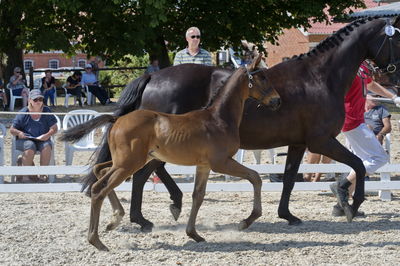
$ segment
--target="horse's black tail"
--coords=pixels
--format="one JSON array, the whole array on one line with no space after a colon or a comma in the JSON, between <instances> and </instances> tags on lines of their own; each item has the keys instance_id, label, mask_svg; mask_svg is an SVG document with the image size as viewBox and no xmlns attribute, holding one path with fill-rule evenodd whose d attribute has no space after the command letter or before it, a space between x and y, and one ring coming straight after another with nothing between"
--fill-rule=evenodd
<instances>
[{"instance_id":1,"label":"horse's black tail","mask_svg":"<svg viewBox=\"0 0 400 266\"><path fill-rule=\"evenodd\" d=\"M152 76L148 74L144 74L144 75L134 80L128 84L122 92L118 101L119 108L113 114L117 116L121 116L130 112L138 109L141 103L142 95L145 88L151 77Z\"/></svg>"},{"instance_id":2,"label":"horse's black tail","mask_svg":"<svg viewBox=\"0 0 400 266\"><path fill-rule=\"evenodd\" d=\"M118 117L117 117L113 115L102 115L83 123L75 126L64 131L59 138L59 140L64 141L70 142L74 143L78 141L88 134L93 130L107 123L114 123Z\"/></svg>"},{"instance_id":3,"label":"horse's black tail","mask_svg":"<svg viewBox=\"0 0 400 266\"><path fill-rule=\"evenodd\" d=\"M130 112L135 110L139 108L141 101L142 95L147 83L149 82L151 75L146 74L129 83L122 92L120 97L118 101L119 108L114 113L114 117L119 117ZM100 148L93 159L91 163L93 165L99 163L105 162L111 160L111 156L108 144L108 140L104 136L101 142ZM94 174L91 170L81 181L82 185L81 192L86 191L86 195L90 197L91 195L91 186L98 180Z\"/></svg>"}]
</instances>

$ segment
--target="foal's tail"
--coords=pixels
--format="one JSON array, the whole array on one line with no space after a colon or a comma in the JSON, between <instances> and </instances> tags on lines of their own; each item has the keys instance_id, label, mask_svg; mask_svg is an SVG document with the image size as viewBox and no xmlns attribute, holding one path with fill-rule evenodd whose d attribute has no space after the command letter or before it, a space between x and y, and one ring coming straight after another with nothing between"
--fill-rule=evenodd
<instances>
[{"instance_id":1,"label":"foal's tail","mask_svg":"<svg viewBox=\"0 0 400 266\"><path fill-rule=\"evenodd\" d=\"M59 140L64 141L70 142L74 143L78 141L88 134L93 130L107 123L113 123L119 118L113 115L102 115L83 123L75 126L64 131L59 138Z\"/></svg>"},{"instance_id":2,"label":"foal's tail","mask_svg":"<svg viewBox=\"0 0 400 266\"><path fill-rule=\"evenodd\" d=\"M127 85L122 92L119 99L118 104L119 108L114 112L114 118L116 119L121 116L131 112L138 109L141 103L142 95L148 82L150 81L151 75L146 74L134 80ZM101 142L99 150L92 159L91 162L92 165L104 162L111 160L111 154L110 152L107 138L105 133ZM86 195L90 197L91 195L91 186L98 180L91 169L88 174L82 178L81 182L82 184L81 192L86 191ZM106 130L108 131L110 127Z\"/></svg>"}]
</instances>

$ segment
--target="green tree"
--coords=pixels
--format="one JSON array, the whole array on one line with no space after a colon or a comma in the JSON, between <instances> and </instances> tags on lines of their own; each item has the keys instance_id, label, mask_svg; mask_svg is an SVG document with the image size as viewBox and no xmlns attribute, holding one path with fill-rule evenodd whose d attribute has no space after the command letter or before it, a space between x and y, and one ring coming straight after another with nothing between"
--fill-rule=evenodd
<instances>
[{"instance_id":1,"label":"green tree","mask_svg":"<svg viewBox=\"0 0 400 266\"><path fill-rule=\"evenodd\" d=\"M278 36L284 28L299 27L310 28L310 17L314 21L322 21L327 20L328 14L332 16L341 16L348 7L364 7L363 0L336 0L332 1L314 0L239 0L235 1L227 0L211 0L207 1L193 0L150 0L144 1L114 0L104 5L87 4L92 27L87 29L93 34L85 34L82 42L88 45L87 53L100 54L111 60L115 60L128 53L138 55L148 52L159 57L161 68L170 64L167 51L184 48L186 44L184 35L187 28L195 25L201 29L203 47L213 52L223 46L238 46L243 39L258 44L261 50L263 41L275 42Z\"/></svg>"},{"instance_id":2,"label":"green tree","mask_svg":"<svg viewBox=\"0 0 400 266\"><path fill-rule=\"evenodd\" d=\"M140 56L148 53L158 56L162 68L171 63L167 52L186 47L184 32L191 26L198 26L202 32L202 46L212 52L223 46L238 46L243 39L256 43L262 49L262 43L267 40L274 42L284 28L297 27L309 28L310 17L315 21L327 20L327 15L336 16L342 15L346 8L363 6L363 0L258 0L211 0L207 1L193 0L47 0L0 0L0 53L6 55L7 63L6 79L11 73L14 66L22 66L22 50L43 51L57 49L72 54L78 50L90 55L99 55L111 62L116 62L128 54Z\"/></svg>"},{"instance_id":3,"label":"green tree","mask_svg":"<svg viewBox=\"0 0 400 266\"><path fill-rule=\"evenodd\" d=\"M4 55L6 61L5 76L7 81L10 76L15 66L22 66L22 56L24 50L41 51L45 51L53 49L62 50L69 52L74 51L70 41L78 36L76 33L78 28L76 24L69 25L65 23L66 19L72 19L67 12L58 12L58 8L52 1L46 0L0 0L0 54Z\"/></svg>"}]
</instances>

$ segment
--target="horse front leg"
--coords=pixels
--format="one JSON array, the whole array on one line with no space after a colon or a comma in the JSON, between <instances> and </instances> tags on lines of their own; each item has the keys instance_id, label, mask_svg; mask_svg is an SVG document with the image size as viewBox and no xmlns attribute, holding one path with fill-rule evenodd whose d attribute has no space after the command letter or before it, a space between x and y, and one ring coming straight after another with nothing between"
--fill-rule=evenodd
<instances>
[{"instance_id":1,"label":"horse front leg","mask_svg":"<svg viewBox=\"0 0 400 266\"><path fill-rule=\"evenodd\" d=\"M198 211L202 204L204 197L210 169L208 166L197 166L196 170L196 174L194 190L192 196L192 206L191 210L190 215L186 229L186 234L197 242L205 241L205 239L199 235L196 231L195 226Z\"/></svg>"},{"instance_id":2,"label":"horse front leg","mask_svg":"<svg viewBox=\"0 0 400 266\"><path fill-rule=\"evenodd\" d=\"M345 164L351 167L356 175L356 190L353 199L354 199L352 207L348 202L349 187L352 183L346 178L338 183L331 185L331 189L337 199L339 206L343 208L348 222L351 222L358 210L358 209L364 200L365 194L365 186L364 179L366 171L361 159L355 155L334 138L331 138L324 142L311 143L309 147L310 151L328 156L332 159Z\"/></svg>"},{"instance_id":3,"label":"horse front leg","mask_svg":"<svg viewBox=\"0 0 400 266\"><path fill-rule=\"evenodd\" d=\"M301 220L290 213L289 208L289 204L290 196L294 186L295 182L295 178L298 172L299 167L305 152L305 146L292 146L292 145L288 147L288 153L286 161L284 174L283 181L283 188L279 205L278 212L278 217L285 219L289 222L289 225L297 225L301 224Z\"/></svg>"},{"instance_id":4,"label":"horse front leg","mask_svg":"<svg viewBox=\"0 0 400 266\"><path fill-rule=\"evenodd\" d=\"M246 179L253 185L254 193L253 209L249 217L241 221L239 225L239 231L247 228L258 218L262 215L261 197L261 193L262 181L258 173L257 172L242 165L236 161L231 158L226 159L228 160L223 161L217 160L212 163L211 168L214 172L218 172L229 175L240 177Z\"/></svg>"},{"instance_id":5,"label":"horse front leg","mask_svg":"<svg viewBox=\"0 0 400 266\"><path fill-rule=\"evenodd\" d=\"M178 187L176 183L165 169L165 162L160 162L161 164L155 171L158 177L159 177L166 187L170 195L170 198L173 202L173 204L170 204L170 211L176 221L177 221L180 215L182 207L182 202L183 194L179 187Z\"/></svg>"},{"instance_id":6,"label":"horse front leg","mask_svg":"<svg viewBox=\"0 0 400 266\"><path fill-rule=\"evenodd\" d=\"M140 224L142 232L151 232L154 225L152 222L144 218L141 209L142 209L143 191L144 186L149 177L154 170L162 164L162 162L155 160L151 160L142 168L133 175L132 180L131 204L130 209L130 222Z\"/></svg>"}]
</instances>

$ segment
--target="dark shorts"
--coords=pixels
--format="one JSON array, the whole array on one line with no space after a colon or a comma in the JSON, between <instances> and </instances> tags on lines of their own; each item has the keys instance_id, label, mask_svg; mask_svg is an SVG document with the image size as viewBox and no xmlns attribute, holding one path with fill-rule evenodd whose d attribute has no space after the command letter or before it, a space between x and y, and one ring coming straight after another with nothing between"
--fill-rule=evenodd
<instances>
[{"instance_id":1,"label":"dark shorts","mask_svg":"<svg viewBox=\"0 0 400 266\"><path fill-rule=\"evenodd\" d=\"M19 88L17 89L13 89L12 91L14 96L21 96L21 95L23 88Z\"/></svg>"},{"instance_id":2,"label":"dark shorts","mask_svg":"<svg viewBox=\"0 0 400 266\"><path fill-rule=\"evenodd\" d=\"M52 149L53 145L52 142L50 139L46 141L35 141L28 139L17 139L16 142L16 149L20 151L33 150L36 154L37 150L41 152L46 146L50 145Z\"/></svg>"}]
</instances>

